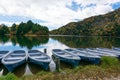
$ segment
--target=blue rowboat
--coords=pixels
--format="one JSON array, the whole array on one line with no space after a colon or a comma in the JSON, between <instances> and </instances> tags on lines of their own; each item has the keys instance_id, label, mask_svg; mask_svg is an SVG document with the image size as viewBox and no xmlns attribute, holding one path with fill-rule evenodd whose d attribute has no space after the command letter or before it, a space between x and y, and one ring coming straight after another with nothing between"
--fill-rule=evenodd
<instances>
[{"instance_id":1,"label":"blue rowboat","mask_svg":"<svg viewBox=\"0 0 120 80\"><path fill-rule=\"evenodd\" d=\"M2 62L6 68L7 68L9 72L11 72L17 67L21 65L26 62L27 55L25 51L23 50L14 50L16 51L12 51L3 57Z\"/></svg>"},{"instance_id":2,"label":"blue rowboat","mask_svg":"<svg viewBox=\"0 0 120 80\"><path fill-rule=\"evenodd\" d=\"M58 58L60 61L66 62L73 65L74 66L80 65L79 64L79 63L81 59L79 56L73 54L69 54L69 53L63 50L59 49L53 49L52 52L54 57Z\"/></svg>"},{"instance_id":3,"label":"blue rowboat","mask_svg":"<svg viewBox=\"0 0 120 80\"><path fill-rule=\"evenodd\" d=\"M101 50L110 54L115 55L112 57L116 57L120 58L120 51L112 49L106 48L98 48L96 49Z\"/></svg>"},{"instance_id":4,"label":"blue rowboat","mask_svg":"<svg viewBox=\"0 0 120 80\"><path fill-rule=\"evenodd\" d=\"M2 59L8 52L9 54L9 51L8 51L0 51L0 64Z\"/></svg>"},{"instance_id":5,"label":"blue rowboat","mask_svg":"<svg viewBox=\"0 0 120 80\"><path fill-rule=\"evenodd\" d=\"M91 52L97 55L102 57L103 56L107 56L116 57L116 55L112 54L109 53L102 50L98 50L97 48L87 48L86 50L89 52Z\"/></svg>"},{"instance_id":6,"label":"blue rowboat","mask_svg":"<svg viewBox=\"0 0 120 80\"><path fill-rule=\"evenodd\" d=\"M49 63L51 62L51 58L45 53L42 52L38 50L29 50L28 53L28 61L31 63L36 64L42 67L43 69L48 70L49 68Z\"/></svg>"},{"instance_id":7,"label":"blue rowboat","mask_svg":"<svg viewBox=\"0 0 120 80\"><path fill-rule=\"evenodd\" d=\"M92 55L95 53L90 53L88 52L84 49L80 49L68 48L70 49L65 49L65 51L71 54L73 54L78 56L82 59L81 60L90 62L95 64L99 64L100 63L100 59L101 57L96 55Z\"/></svg>"},{"instance_id":8,"label":"blue rowboat","mask_svg":"<svg viewBox=\"0 0 120 80\"><path fill-rule=\"evenodd\" d=\"M120 48L116 47L114 47L111 49L118 51L120 51Z\"/></svg>"}]
</instances>

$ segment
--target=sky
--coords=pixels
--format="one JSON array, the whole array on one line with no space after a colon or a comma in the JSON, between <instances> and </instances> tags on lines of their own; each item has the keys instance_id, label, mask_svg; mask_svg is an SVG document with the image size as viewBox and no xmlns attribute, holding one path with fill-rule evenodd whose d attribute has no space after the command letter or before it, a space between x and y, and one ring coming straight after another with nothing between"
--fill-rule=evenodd
<instances>
[{"instance_id":1,"label":"sky","mask_svg":"<svg viewBox=\"0 0 120 80\"><path fill-rule=\"evenodd\" d=\"M60 27L69 23L70 22L75 22L80 21L91 16L100 15L110 12L120 7L120 0L0 0L0 24L4 24L10 26L14 23L19 24L21 22L28 22L26 21L31 20L35 23L37 23L48 27L50 31L51 30L56 29Z\"/></svg>"}]
</instances>

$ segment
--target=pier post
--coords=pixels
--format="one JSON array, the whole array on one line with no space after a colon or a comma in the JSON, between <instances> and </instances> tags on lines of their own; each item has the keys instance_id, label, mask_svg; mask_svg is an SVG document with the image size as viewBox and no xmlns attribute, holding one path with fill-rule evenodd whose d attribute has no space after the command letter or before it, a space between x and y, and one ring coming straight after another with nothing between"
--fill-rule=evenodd
<instances>
[{"instance_id":1,"label":"pier post","mask_svg":"<svg viewBox=\"0 0 120 80\"><path fill-rule=\"evenodd\" d=\"M56 65L56 69L59 73L60 69L60 62L59 58L56 58L56 62L55 60Z\"/></svg>"},{"instance_id":2,"label":"pier post","mask_svg":"<svg viewBox=\"0 0 120 80\"><path fill-rule=\"evenodd\" d=\"M53 55L52 54L52 58L55 63L56 67L56 71L59 72L60 72L60 59Z\"/></svg>"},{"instance_id":3,"label":"pier post","mask_svg":"<svg viewBox=\"0 0 120 80\"><path fill-rule=\"evenodd\" d=\"M47 53L47 49L45 47L44 52L45 53Z\"/></svg>"}]
</instances>

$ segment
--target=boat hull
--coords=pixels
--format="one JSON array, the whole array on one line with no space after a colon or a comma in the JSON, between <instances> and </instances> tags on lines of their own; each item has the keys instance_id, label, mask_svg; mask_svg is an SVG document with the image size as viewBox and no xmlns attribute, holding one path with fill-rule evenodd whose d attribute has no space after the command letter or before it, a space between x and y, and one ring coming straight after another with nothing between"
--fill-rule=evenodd
<instances>
[{"instance_id":1,"label":"boat hull","mask_svg":"<svg viewBox=\"0 0 120 80\"><path fill-rule=\"evenodd\" d=\"M58 56L57 55L53 55L54 57L59 59L59 60L70 64L74 66L78 66L80 62L80 60L70 59Z\"/></svg>"},{"instance_id":2,"label":"boat hull","mask_svg":"<svg viewBox=\"0 0 120 80\"><path fill-rule=\"evenodd\" d=\"M81 59L81 60L93 63L94 64L99 64L100 62L100 58L91 57L87 57L79 56Z\"/></svg>"},{"instance_id":3,"label":"boat hull","mask_svg":"<svg viewBox=\"0 0 120 80\"><path fill-rule=\"evenodd\" d=\"M0 65L1 63L2 57L1 59L0 57Z\"/></svg>"},{"instance_id":4,"label":"boat hull","mask_svg":"<svg viewBox=\"0 0 120 80\"><path fill-rule=\"evenodd\" d=\"M9 72L13 72L15 68L25 63L27 61L25 60L27 59L23 60L19 62L12 64L4 64L5 68L6 67Z\"/></svg>"},{"instance_id":5,"label":"boat hull","mask_svg":"<svg viewBox=\"0 0 120 80\"><path fill-rule=\"evenodd\" d=\"M51 62L44 62L32 59L33 58L28 58L28 62L34 64L41 66L43 69L48 70L49 68L49 63Z\"/></svg>"}]
</instances>

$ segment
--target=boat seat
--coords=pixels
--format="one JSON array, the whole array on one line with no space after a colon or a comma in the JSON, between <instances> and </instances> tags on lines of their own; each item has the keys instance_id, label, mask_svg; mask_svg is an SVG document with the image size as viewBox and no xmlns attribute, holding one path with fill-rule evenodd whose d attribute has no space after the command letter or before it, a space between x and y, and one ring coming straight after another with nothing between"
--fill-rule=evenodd
<instances>
[{"instance_id":1,"label":"boat seat","mask_svg":"<svg viewBox=\"0 0 120 80\"><path fill-rule=\"evenodd\" d=\"M36 58L34 59L43 60L48 60L50 58L46 57L44 58Z\"/></svg>"},{"instance_id":2,"label":"boat seat","mask_svg":"<svg viewBox=\"0 0 120 80\"><path fill-rule=\"evenodd\" d=\"M32 58L46 58L48 56L32 56Z\"/></svg>"},{"instance_id":3,"label":"boat seat","mask_svg":"<svg viewBox=\"0 0 120 80\"><path fill-rule=\"evenodd\" d=\"M59 52L63 52L63 50L59 49L53 49L53 51L58 53Z\"/></svg>"},{"instance_id":4,"label":"boat seat","mask_svg":"<svg viewBox=\"0 0 120 80\"><path fill-rule=\"evenodd\" d=\"M17 51L13 51L13 53L25 53L25 51L23 50L15 50Z\"/></svg>"},{"instance_id":5,"label":"boat seat","mask_svg":"<svg viewBox=\"0 0 120 80\"><path fill-rule=\"evenodd\" d=\"M5 58L5 60L16 60L24 58L22 57L13 57L15 58L11 57L13 58Z\"/></svg>"},{"instance_id":6,"label":"boat seat","mask_svg":"<svg viewBox=\"0 0 120 80\"><path fill-rule=\"evenodd\" d=\"M63 52L57 52L56 54L62 55L66 54Z\"/></svg>"},{"instance_id":7,"label":"boat seat","mask_svg":"<svg viewBox=\"0 0 120 80\"><path fill-rule=\"evenodd\" d=\"M39 55L41 55L41 53L29 53L30 56Z\"/></svg>"},{"instance_id":8,"label":"boat seat","mask_svg":"<svg viewBox=\"0 0 120 80\"><path fill-rule=\"evenodd\" d=\"M4 60L9 62L12 61L13 62L14 61L21 60L19 59L6 59Z\"/></svg>"},{"instance_id":9,"label":"boat seat","mask_svg":"<svg viewBox=\"0 0 120 80\"><path fill-rule=\"evenodd\" d=\"M0 51L0 54L4 54L10 52L8 51Z\"/></svg>"},{"instance_id":10,"label":"boat seat","mask_svg":"<svg viewBox=\"0 0 120 80\"><path fill-rule=\"evenodd\" d=\"M24 54L11 54L12 57L24 57L26 55Z\"/></svg>"},{"instance_id":11,"label":"boat seat","mask_svg":"<svg viewBox=\"0 0 120 80\"><path fill-rule=\"evenodd\" d=\"M70 49L64 49L67 51L74 51L76 50Z\"/></svg>"},{"instance_id":12,"label":"boat seat","mask_svg":"<svg viewBox=\"0 0 120 80\"><path fill-rule=\"evenodd\" d=\"M75 56L69 55L65 55L65 57L73 57Z\"/></svg>"}]
</instances>

